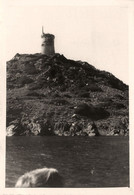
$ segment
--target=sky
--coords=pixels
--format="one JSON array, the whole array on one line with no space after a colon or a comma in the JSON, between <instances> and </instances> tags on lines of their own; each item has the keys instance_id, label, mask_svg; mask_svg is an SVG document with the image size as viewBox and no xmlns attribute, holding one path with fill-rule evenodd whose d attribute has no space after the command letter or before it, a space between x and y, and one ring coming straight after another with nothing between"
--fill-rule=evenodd
<instances>
[{"instance_id":1,"label":"sky","mask_svg":"<svg viewBox=\"0 0 134 195\"><path fill-rule=\"evenodd\" d=\"M128 8L125 4L119 5L115 5L111 6L107 5L103 6L95 5L70 5L63 6L49 5L44 5L40 6L38 3L36 6L31 3L23 5L12 4L10 0L9 2L6 7L5 23L6 31L6 59L10 61L16 53L41 53L41 36L42 26L44 26L44 33L50 33L55 35L55 49L56 53L59 53L70 59L77 60L86 61L90 64L101 70L104 70L110 72L123 81L124 83L129 84L129 76L128 74L129 70L128 66L129 66L129 52L128 38L129 32L128 23L129 25L128 16Z\"/></svg>"}]
</instances>

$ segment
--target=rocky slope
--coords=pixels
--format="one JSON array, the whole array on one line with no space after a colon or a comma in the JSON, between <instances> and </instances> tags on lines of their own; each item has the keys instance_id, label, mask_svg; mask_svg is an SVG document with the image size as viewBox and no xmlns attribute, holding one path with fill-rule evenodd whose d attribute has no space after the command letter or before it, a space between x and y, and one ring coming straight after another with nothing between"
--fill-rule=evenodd
<instances>
[{"instance_id":1,"label":"rocky slope","mask_svg":"<svg viewBox=\"0 0 134 195\"><path fill-rule=\"evenodd\" d=\"M7 136L18 135L57 135L61 136L78 135L88 136L101 135L128 135L128 86L111 74L107 72L98 70L94 67L86 62L69 60L64 57L63 55L57 54L51 57L40 54L27 55L29 54L16 54L14 58L7 62Z\"/></svg>"}]
</instances>

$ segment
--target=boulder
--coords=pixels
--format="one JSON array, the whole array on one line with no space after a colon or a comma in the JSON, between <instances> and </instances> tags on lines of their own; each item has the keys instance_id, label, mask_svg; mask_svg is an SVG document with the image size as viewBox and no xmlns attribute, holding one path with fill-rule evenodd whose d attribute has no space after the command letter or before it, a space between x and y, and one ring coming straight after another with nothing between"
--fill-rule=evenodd
<instances>
[{"instance_id":1,"label":"boulder","mask_svg":"<svg viewBox=\"0 0 134 195\"><path fill-rule=\"evenodd\" d=\"M18 131L18 126L13 124L9 126L8 126L6 130L6 136L10 137L11 136L16 135L17 129Z\"/></svg>"},{"instance_id":2,"label":"boulder","mask_svg":"<svg viewBox=\"0 0 134 195\"><path fill-rule=\"evenodd\" d=\"M85 131L88 135L89 136L99 136L100 134L97 128L97 127L94 122L92 123L88 123L86 128L84 129L84 133Z\"/></svg>"},{"instance_id":3,"label":"boulder","mask_svg":"<svg viewBox=\"0 0 134 195\"><path fill-rule=\"evenodd\" d=\"M41 132L41 126L38 122L37 120L34 124L34 122L31 123L31 129L30 129L32 134L35 135L39 135Z\"/></svg>"},{"instance_id":4,"label":"boulder","mask_svg":"<svg viewBox=\"0 0 134 195\"><path fill-rule=\"evenodd\" d=\"M57 170L53 168L45 168L47 167L39 169L38 169L28 172L21 176L19 178L15 186L17 188L28 188L35 187L33 188L38 187L63 187L63 180L61 176Z\"/></svg>"}]
</instances>

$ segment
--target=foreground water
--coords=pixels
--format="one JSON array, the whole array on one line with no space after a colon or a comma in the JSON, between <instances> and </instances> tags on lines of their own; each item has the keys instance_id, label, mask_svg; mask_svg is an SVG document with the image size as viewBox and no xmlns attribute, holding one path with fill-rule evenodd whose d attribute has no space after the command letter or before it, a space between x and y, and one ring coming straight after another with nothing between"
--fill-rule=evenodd
<instances>
[{"instance_id":1,"label":"foreground water","mask_svg":"<svg viewBox=\"0 0 134 195\"><path fill-rule=\"evenodd\" d=\"M128 137L8 137L6 143L6 187L14 187L15 184L19 176L20 176L26 172L37 168L41 168L45 166L50 167L57 168L61 174L64 178L65 182L65 187L122 187L129 186L129 144Z\"/></svg>"}]
</instances>

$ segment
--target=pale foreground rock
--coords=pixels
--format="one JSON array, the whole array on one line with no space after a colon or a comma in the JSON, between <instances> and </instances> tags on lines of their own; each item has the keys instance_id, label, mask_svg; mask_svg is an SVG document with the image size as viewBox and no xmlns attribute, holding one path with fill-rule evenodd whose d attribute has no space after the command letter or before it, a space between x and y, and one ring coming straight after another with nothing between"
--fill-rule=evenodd
<instances>
[{"instance_id":1,"label":"pale foreground rock","mask_svg":"<svg viewBox=\"0 0 134 195\"><path fill-rule=\"evenodd\" d=\"M6 132L6 136L10 137L11 136L15 135L16 131L16 129L17 129L15 125L11 124L13 125L9 125L11 126L7 127Z\"/></svg>"},{"instance_id":2,"label":"pale foreground rock","mask_svg":"<svg viewBox=\"0 0 134 195\"><path fill-rule=\"evenodd\" d=\"M48 168L44 167L46 168L37 169L30 172L26 173L19 178L15 186L15 187L20 188L24 188L41 187L63 187L63 180L62 178L56 169L52 168Z\"/></svg>"}]
</instances>

